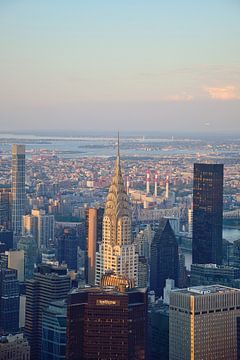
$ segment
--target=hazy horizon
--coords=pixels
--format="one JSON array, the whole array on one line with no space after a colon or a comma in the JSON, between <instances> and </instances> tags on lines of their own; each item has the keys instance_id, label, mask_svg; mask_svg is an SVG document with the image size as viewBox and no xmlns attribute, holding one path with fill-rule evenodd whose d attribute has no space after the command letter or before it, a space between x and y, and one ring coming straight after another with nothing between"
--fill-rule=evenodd
<instances>
[{"instance_id":1,"label":"hazy horizon","mask_svg":"<svg viewBox=\"0 0 240 360\"><path fill-rule=\"evenodd\" d=\"M91 131L83 130L55 130L34 130L28 129L30 130L14 131L0 131L0 139L29 139L63 139L65 138L70 140L80 138L108 138L117 139L117 130L89 130ZM148 139L164 139L169 141L174 140L182 140L186 139L199 140L227 140L225 141L234 140L240 140L240 132L204 132L178 131L180 132L172 131L150 131L146 130L140 131L120 131L120 139L132 138L141 139L143 138Z\"/></svg>"}]
</instances>

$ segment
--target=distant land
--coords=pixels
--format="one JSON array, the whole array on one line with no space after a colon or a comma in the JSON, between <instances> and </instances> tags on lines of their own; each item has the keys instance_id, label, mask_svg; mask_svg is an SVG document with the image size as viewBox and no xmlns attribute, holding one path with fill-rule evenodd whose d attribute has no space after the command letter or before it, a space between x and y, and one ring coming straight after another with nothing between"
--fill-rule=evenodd
<instances>
[{"instance_id":1,"label":"distant land","mask_svg":"<svg viewBox=\"0 0 240 360\"><path fill-rule=\"evenodd\" d=\"M218 132L216 129L216 133L208 132L185 132L187 131L179 132L141 131L120 131L120 137L136 137L160 139L167 139L171 140L191 138L192 139L211 140L218 139L229 140L236 139L240 141L240 128L238 132ZM112 137L117 137L117 130L105 131L81 131L72 129L74 130L40 130L8 131L0 131L0 137L8 138L19 135L22 137L25 135L29 138L30 136L39 137L68 137L72 138L83 137L103 137L107 138Z\"/></svg>"}]
</instances>

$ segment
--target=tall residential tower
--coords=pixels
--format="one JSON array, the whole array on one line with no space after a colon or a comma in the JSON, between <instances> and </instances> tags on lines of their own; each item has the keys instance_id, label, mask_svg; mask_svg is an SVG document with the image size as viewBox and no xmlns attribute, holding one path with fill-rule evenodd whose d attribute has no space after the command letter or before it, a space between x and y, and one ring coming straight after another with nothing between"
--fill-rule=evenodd
<instances>
[{"instance_id":1,"label":"tall residential tower","mask_svg":"<svg viewBox=\"0 0 240 360\"><path fill-rule=\"evenodd\" d=\"M25 195L26 197L25 190L25 145L19 145L13 144L12 151L12 224L13 232L16 237L20 236L22 231L22 217L25 211Z\"/></svg>"}]
</instances>

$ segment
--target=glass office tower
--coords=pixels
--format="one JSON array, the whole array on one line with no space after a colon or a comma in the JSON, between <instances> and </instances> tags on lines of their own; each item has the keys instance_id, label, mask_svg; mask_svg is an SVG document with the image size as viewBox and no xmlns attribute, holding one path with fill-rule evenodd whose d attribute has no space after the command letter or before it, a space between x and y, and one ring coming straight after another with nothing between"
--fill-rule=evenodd
<instances>
[{"instance_id":1,"label":"glass office tower","mask_svg":"<svg viewBox=\"0 0 240 360\"><path fill-rule=\"evenodd\" d=\"M223 164L206 164L196 163L194 166L193 193L193 231L192 246L193 264L202 263L204 264L209 263L221 264L222 260L222 233L223 211Z\"/></svg>"}]
</instances>

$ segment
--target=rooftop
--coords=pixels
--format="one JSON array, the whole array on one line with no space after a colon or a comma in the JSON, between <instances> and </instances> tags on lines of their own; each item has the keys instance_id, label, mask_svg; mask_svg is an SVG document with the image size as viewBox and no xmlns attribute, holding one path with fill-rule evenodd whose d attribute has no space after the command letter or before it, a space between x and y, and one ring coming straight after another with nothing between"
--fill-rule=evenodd
<instances>
[{"instance_id":1,"label":"rooftop","mask_svg":"<svg viewBox=\"0 0 240 360\"><path fill-rule=\"evenodd\" d=\"M125 295L129 293L139 292L141 293L145 293L147 290L147 288L134 288L126 289L126 291L125 292L121 292L116 289L116 287L112 286L101 287L97 286L86 286L83 288L75 288L70 291L70 294L83 293L91 293L91 294L95 293L98 295Z\"/></svg>"},{"instance_id":2,"label":"rooftop","mask_svg":"<svg viewBox=\"0 0 240 360\"><path fill-rule=\"evenodd\" d=\"M210 264L192 264L191 267L195 267L207 269L217 269L232 270L239 269L237 268L232 266L224 265L219 265L212 263L208 263Z\"/></svg>"},{"instance_id":3,"label":"rooftop","mask_svg":"<svg viewBox=\"0 0 240 360\"><path fill-rule=\"evenodd\" d=\"M180 293L191 295L194 296L198 296L202 295L211 294L237 292L235 293L240 292L240 289L231 288L216 284L217 285L199 286L191 287L184 289L182 289L172 290Z\"/></svg>"}]
</instances>

